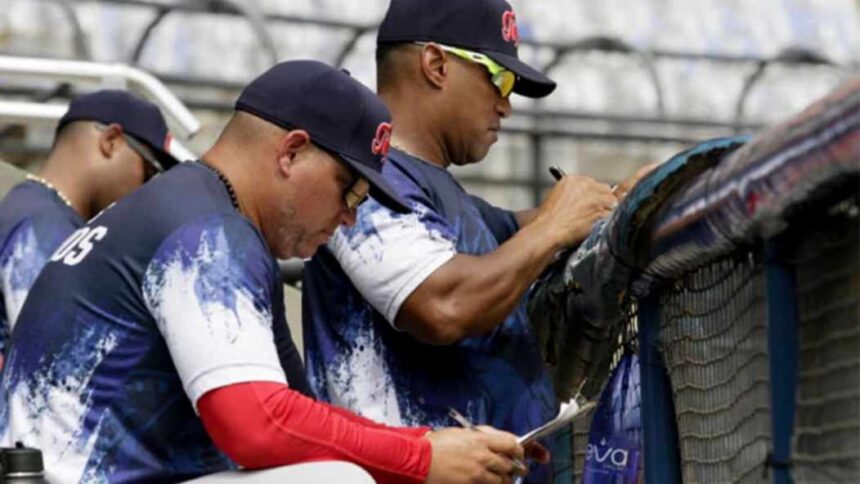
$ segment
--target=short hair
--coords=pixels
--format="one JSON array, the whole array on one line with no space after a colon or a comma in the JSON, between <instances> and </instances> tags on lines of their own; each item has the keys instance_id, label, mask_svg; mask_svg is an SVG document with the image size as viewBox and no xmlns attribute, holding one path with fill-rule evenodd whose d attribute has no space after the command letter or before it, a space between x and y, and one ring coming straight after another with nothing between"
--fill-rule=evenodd
<instances>
[{"instance_id":1,"label":"short hair","mask_svg":"<svg viewBox=\"0 0 860 484\"><path fill-rule=\"evenodd\" d=\"M218 142L225 141L232 143L236 143L245 146L256 143L262 140L274 138L284 134L288 131L280 127L263 119L243 111L236 111L232 116L218 138Z\"/></svg>"},{"instance_id":2,"label":"short hair","mask_svg":"<svg viewBox=\"0 0 860 484\"><path fill-rule=\"evenodd\" d=\"M91 129L91 125L95 123L94 121L84 120L77 121L73 121L65 124L59 129L57 131L54 137L51 150L52 149L71 140L81 133L86 129Z\"/></svg>"},{"instance_id":3,"label":"short hair","mask_svg":"<svg viewBox=\"0 0 860 484\"><path fill-rule=\"evenodd\" d=\"M377 91L381 92L397 80L398 76L402 73L403 67L401 64L402 56L397 54L405 51L413 44L409 43L383 43L377 45L376 54L375 54L377 73Z\"/></svg>"}]
</instances>

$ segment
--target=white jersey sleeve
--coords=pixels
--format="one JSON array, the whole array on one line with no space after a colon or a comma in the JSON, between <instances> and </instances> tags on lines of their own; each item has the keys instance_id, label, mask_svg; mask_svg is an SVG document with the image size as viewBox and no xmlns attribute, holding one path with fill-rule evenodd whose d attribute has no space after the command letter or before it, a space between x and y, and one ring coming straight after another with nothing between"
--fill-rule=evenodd
<instances>
[{"instance_id":1,"label":"white jersey sleeve","mask_svg":"<svg viewBox=\"0 0 860 484\"><path fill-rule=\"evenodd\" d=\"M397 214L370 199L359 208L357 225L351 228L341 227L330 240L328 247L362 296L393 325L400 308L409 295L436 270L456 255L455 240L440 218L424 205L413 206L414 214Z\"/></svg>"},{"instance_id":2,"label":"white jersey sleeve","mask_svg":"<svg viewBox=\"0 0 860 484\"><path fill-rule=\"evenodd\" d=\"M286 383L286 377L278 357L273 334L272 300L274 275L274 262L259 235L243 218L219 216L211 216L184 226L172 234L161 246L144 273L143 289L145 302L164 338L185 390L195 408L200 397L209 391L232 384L253 381L268 381Z\"/></svg>"}]
</instances>

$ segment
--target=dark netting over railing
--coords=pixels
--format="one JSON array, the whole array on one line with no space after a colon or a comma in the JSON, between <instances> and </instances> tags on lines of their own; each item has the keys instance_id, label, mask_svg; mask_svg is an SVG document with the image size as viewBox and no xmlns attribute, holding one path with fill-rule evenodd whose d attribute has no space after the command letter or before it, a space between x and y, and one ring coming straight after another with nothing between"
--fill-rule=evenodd
<instances>
[{"instance_id":1,"label":"dark netting over railing","mask_svg":"<svg viewBox=\"0 0 860 484\"><path fill-rule=\"evenodd\" d=\"M771 433L764 280L762 262L753 252L741 252L732 257L706 265L686 275L660 294L662 317L660 324L660 343L673 392L684 481L707 483L762 482L762 471L770 446Z\"/></svg>"},{"instance_id":2,"label":"dark netting over railing","mask_svg":"<svg viewBox=\"0 0 860 484\"><path fill-rule=\"evenodd\" d=\"M796 276L796 294L798 309L799 363L798 376L797 409L792 451L793 475L796 483L847 482L860 482L860 221L856 199L838 205L811 221L799 236L791 260Z\"/></svg>"},{"instance_id":3,"label":"dark netting over railing","mask_svg":"<svg viewBox=\"0 0 860 484\"><path fill-rule=\"evenodd\" d=\"M596 225L589 239L536 283L529 306L530 318L560 396L566 399L581 387L586 398L597 398L610 375L618 354L638 331L642 438L646 481L651 483L860 482L860 209L860 81L858 77L797 115L750 139L741 137L710 140L674 156L641 181L606 221ZM589 415L574 423L570 433L572 466L577 479L589 465L589 444L595 445L595 434L589 439Z\"/></svg>"}]
</instances>

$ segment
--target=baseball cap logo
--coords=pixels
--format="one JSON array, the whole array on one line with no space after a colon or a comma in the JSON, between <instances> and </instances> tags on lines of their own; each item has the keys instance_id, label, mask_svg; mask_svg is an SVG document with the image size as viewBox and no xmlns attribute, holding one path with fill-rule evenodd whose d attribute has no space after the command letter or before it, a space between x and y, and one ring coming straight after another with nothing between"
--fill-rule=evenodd
<instances>
[{"instance_id":1,"label":"baseball cap logo","mask_svg":"<svg viewBox=\"0 0 860 484\"><path fill-rule=\"evenodd\" d=\"M505 41L514 43L514 45L518 45L520 39L516 21L516 15L511 9L504 12L502 19L502 36Z\"/></svg>"},{"instance_id":2,"label":"baseball cap logo","mask_svg":"<svg viewBox=\"0 0 860 484\"><path fill-rule=\"evenodd\" d=\"M392 124L385 122L379 124L373 141L371 147L372 154L378 155L387 156L390 146Z\"/></svg>"}]
</instances>

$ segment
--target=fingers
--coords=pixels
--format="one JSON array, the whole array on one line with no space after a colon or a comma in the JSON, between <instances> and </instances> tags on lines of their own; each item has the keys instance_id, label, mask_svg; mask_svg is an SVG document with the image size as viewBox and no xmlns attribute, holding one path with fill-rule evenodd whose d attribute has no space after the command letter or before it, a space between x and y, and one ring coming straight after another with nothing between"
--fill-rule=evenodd
<instances>
[{"instance_id":1,"label":"fingers","mask_svg":"<svg viewBox=\"0 0 860 484\"><path fill-rule=\"evenodd\" d=\"M604 194L600 197L601 207L606 209L610 211L617 207L618 200L611 192L608 194Z\"/></svg>"},{"instance_id":2,"label":"fingers","mask_svg":"<svg viewBox=\"0 0 860 484\"><path fill-rule=\"evenodd\" d=\"M604 184L589 176L581 175L577 175L567 175L560 179L556 184L556 186L577 185L587 186L594 189L600 189Z\"/></svg>"},{"instance_id":3,"label":"fingers","mask_svg":"<svg viewBox=\"0 0 860 484\"><path fill-rule=\"evenodd\" d=\"M596 180L592 180L594 184L595 190L600 194L606 196L613 196L612 191L612 187L608 184L600 182Z\"/></svg>"},{"instance_id":4,"label":"fingers","mask_svg":"<svg viewBox=\"0 0 860 484\"><path fill-rule=\"evenodd\" d=\"M483 483L511 483L516 475L524 475L528 471L527 467L514 461L514 457L520 458L524 457L524 449L516 443L515 435L488 427L480 427L479 430L452 428L438 430L426 436L431 443L432 457L427 482L432 484L458 482Z\"/></svg>"},{"instance_id":5,"label":"fingers","mask_svg":"<svg viewBox=\"0 0 860 484\"><path fill-rule=\"evenodd\" d=\"M486 467L495 473L506 476L511 475L524 475L528 473L528 467L523 463L525 455L523 447L516 443L516 437L512 434L487 426L479 426L478 429L485 443L492 454Z\"/></svg>"},{"instance_id":6,"label":"fingers","mask_svg":"<svg viewBox=\"0 0 860 484\"><path fill-rule=\"evenodd\" d=\"M618 201L611 193L608 194L602 193L600 194L593 194L589 196L587 204L588 203L589 212L594 212L597 218L599 218L606 215L617 207Z\"/></svg>"},{"instance_id":7,"label":"fingers","mask_svg":"<svg viewBox=\"0 0 860 484\"><path fill-rule=\"evenodd\" d=\"M591 177L579 175L568 175L563 180L564 183L570 185L581 185L587 192L604 195L611 195L612 190L610 186Z\"/></svg>"},{"instance_id":8,"label":"fingers","mask_svg":"<svg viewBox=\"0 0 860 484\"><path fill-rule=\"evenodd\" d=\"M486 426L478 427L489 449L497 453L503 454L515 459L524 459L524 449L516 441L516 436L507 432L505 432Z\"/></svg>"},{"instance_id":9,"label":"fingers","mask_svg":"<svg viewBox=\"0 0 860 484\"><path fill-rule=\"evenodd\" d=\"M638 169L632 176L618 184L613 190L616 197L619 201L623 200L629 191L644 177L656 168L661 165L661 162L653 162Z\"/></svg>"},{"instance_id":10,"label":"fingers","mask_svg":"<svg viewBox=\"0 0 860 484\"><path fill-rule=\"evenodd\" d=\"M599 182L589 177L570 175L564 178L553 191L554 205L567 208L577 203L576 202L594 205L611 209L617 204L617 200L610 186L604 183Z\"/></svg>"},{"instance_id":11,"label":"fingers","mask_svg":"<svg viewBox=\"0 0 860 484\"><path fill-rule=\"evenodd\" d=\"M529 459L542 464L546 464L550 461L551 455L549 451L543 446L537 442L532 442L527 444L524 449L526 457Z\"/></svg>"},{"instance_id":12,"label":"fingers","mask_svg":"<svg viewBox=\"0 0 860 484\"><path fill-rule=\"evenodd\" d=\"M517 472L517 468L512 460L499 454L492 454L492 456L485 466L487 470L491 471L492 473L503 476L513 474Z\"/></svg>"},{"instance_id":13,"label":"fingers","mask_svg":"<svg viewBox=\"0 0 860 484\"><path fill-rule=\"evenodd\" d=\"M597 220L608 217L618 204L617 200L612 193L612 189L606 184L585 176L570 175L564 177L550 193L537 212L536 219L545 225L555 235L549 240L563 247L582 242L591 232L594 224Z\"/></svg>"}]
</instances>

